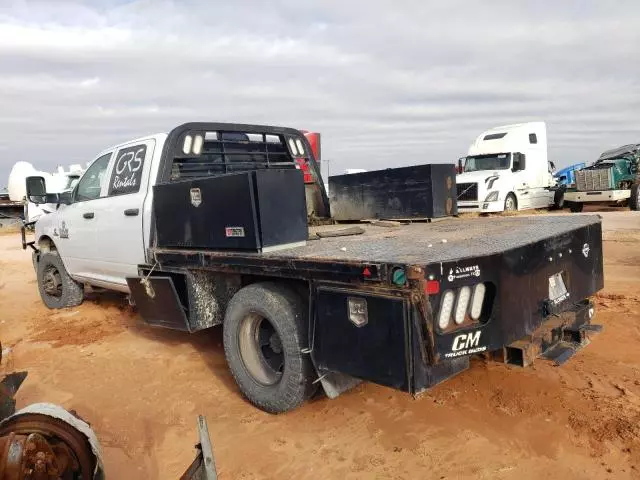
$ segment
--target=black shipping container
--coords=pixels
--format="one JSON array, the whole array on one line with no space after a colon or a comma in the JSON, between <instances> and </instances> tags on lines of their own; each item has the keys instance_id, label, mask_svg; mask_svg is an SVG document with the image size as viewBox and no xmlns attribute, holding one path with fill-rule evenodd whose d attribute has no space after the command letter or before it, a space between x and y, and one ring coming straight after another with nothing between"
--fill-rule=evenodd
<instances>
[{"instance_id":1,"label":"black shipping container","mask_svg":"<svg viewBox=\"0 0 640 480\"><path fill-rule=\"evenodd\" d=\"M436 218L457 215L456 186L456 170L454 164L429 164L334 176L329 178L329 192L332 218L340 221L370 219Z\"/></svg>"}]
</instances>

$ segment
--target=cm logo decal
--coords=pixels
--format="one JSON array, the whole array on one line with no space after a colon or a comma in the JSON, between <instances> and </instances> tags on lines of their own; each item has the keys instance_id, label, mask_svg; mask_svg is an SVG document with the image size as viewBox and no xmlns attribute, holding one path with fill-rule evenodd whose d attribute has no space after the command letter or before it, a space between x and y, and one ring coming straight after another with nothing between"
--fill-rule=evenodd
<instances>
[{"instance_id":1,"label":"cm logo decal","mask_svg":"<svg viewBox=\"0 0 640 480\"><path fill-rule=\"evenodd\" d=\"M452 347L452 351L459 351L465 349L469 349L478 346L480 340L481 330L476 332L467 334L462 334L455 337L453 343Z\"/></svg>"},{"instance_id":2,"label":"cm logo decal","mask_svg":"<svg viewBox=\"0 0 640 480\"><path fill-rule=\"evenodd\" d=\"M452 358L462 356L469 355L486 351L487 347L485 346L479 346L481 337L481 331L478 331L469 333L457 335L454 339L451 348L451 352L444 354L445 358Z\"/></svg>"}]
</instances>

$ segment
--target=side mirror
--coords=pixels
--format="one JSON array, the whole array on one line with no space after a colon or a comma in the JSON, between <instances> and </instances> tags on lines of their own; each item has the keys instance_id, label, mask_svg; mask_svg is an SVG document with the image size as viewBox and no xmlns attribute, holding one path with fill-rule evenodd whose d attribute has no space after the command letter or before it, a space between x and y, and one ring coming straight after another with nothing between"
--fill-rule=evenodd
<instances>
[{"instance_id":1,"label":"side mirror","mask_svg":"<svg viewBox=\"0 0 640 480\"><path fill-rule=\"evenodd\" d=\"M40 176L31 176L26 178L26 194L28 201L38 205L41 204L53 203L58 204L71 204L73 200L73 196L72 192L54 193L46 194L46 186L45 179Z\"/></svg>"},{"instance_id":2,"label":"side mirror","mask_svg":"<svg viewBox=\"0 0 640 480\"><path fill-rule=\"evenodd\" d=\"M525 170L526 162L526 158L524 154L518 152L513 154L513 164L512 171L515 172Z\"/></svg>"},{"instance_id":3,"label":"side mirror","mask_svg":"<svg viewBox=\"0 0 640 480\"><path fill-rule=\"evenodd\" d=\"M457 173L462 173L464 172L464 168L463 163L464 158L459 158L458 160L458 164Z\"/></svg>"},{"instance_id":4,"label":"side mirror","mask_svg":"<svg viewBox=\"0 0 640 480\"><path fill-rule=\"evenodd\" d=\"M27 199L31 202L35 204L42 204L47 203L47 199L45 179L40 176L31 176L26 178L26 193Z\"/></svg>"},{"instance_id":5,"label":"side mirror","mask_svg":"<svg viewBox=\"0 0 640 480\"><path fill-rule=\"evenodd\" d=\"M549 162L552 172L553 171L557 170L556 169L555 163L552 161Z\"/></svg>"}]
</instances>

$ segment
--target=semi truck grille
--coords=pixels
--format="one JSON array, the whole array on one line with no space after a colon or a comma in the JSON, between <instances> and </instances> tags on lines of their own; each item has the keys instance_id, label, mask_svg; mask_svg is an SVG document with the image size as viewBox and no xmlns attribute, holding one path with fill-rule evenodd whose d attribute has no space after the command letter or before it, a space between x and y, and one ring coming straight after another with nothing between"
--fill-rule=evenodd
<instances>
[{"instance_id":1,"label":"semi truck grille","mask_svg":"<svg viewBox=\"0 0 640 480\"><path fill-rule=\"evenodd\" d=\"M600 191L613 189L612 174L612 168L600 168L598 169L593 169L577 171L575 174L576 178L576 187L578 191Z\"/></svg>"},{"instance_id":2,"label":"semi truck grille","mask_svg":"<svg viewBox=\"0 0 640 480\"><path fill-rule=\"evenodd\" d=\"M457 183L457 197L458 201L478 201L478 183Z\"/></svg>"}]
</instances>

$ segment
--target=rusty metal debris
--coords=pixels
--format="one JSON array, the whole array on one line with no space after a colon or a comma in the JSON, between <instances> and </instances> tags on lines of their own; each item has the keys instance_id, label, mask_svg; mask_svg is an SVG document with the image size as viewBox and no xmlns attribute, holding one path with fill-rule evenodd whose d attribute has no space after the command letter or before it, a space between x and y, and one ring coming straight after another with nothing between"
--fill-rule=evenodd
<instances>
[{"instance_id":1,"label":"rusty metal debris","mask_svg":"<svg viewBox=\"0 0 640 480\"><path fill-rule=\"evenodd\" d=\"M0 383L0 480L104 480L105 476L99 443L91 427L74 412L70 412L56 405L44 403L34 404L16 412L15 395L27 376L27 372L16 372L5 376ZM179 480L218 480L206 418L199 415L198 420L199 443L195 446L198 451L196 458Z\"/></svg>"},{"instance_id":2,"label":"rusty metal debris","mask_svg":"<svg viewBox=\"0 0 640 480\"><path fill-rule=\"evenodd\" d=\"M194 461L180 478L180 480L217 480L217 475L211 442L209 434L207 422L205 416L199 415L197 422L200 442L196 446L198 453Z\"/></svg>"},{"instance_id":3,"label":"rusty metal debris","mask_svg":"<svg viewBox=\"0 0 640 480\"><path fill-rule=\"evenodd\" d=\"M34 404L16 413L14 396L27 376L27 372L16 372L5 376L0 383L0 480L59 480L102 479L102 467L98 456L95 452L99 450L95 436L88 425L81 419L58 406L47 404Z\"/></svg>"},{"instance_id":4,"label":"rusty metal debris","mask_svg":"<svg viewBox=\"0 0 640 480\"><path fill-rule=\"evenodd\" d=\"M95 452L96 449L82 429L89 428L86 423L59 407L47 404L36 404L30 406L5 420L0 424L0 480L73 480L103 478L101 462ZM47 413L33 413L39 411ZM69 417L66 421L65 416Z\"/></svg>"},{"instance_id":5,"label":"rusty metal debris","mask_svg":"<svg viewBox=\"0 0 640 480\"><path fill-rule=\"evenodd\" d=\"M15 413L15 407L16 403L14 398L15 394L27 376L27 372L16 372L5 376L0 383L0 422L14 413Z\"/></svg>"}]
</instances>

